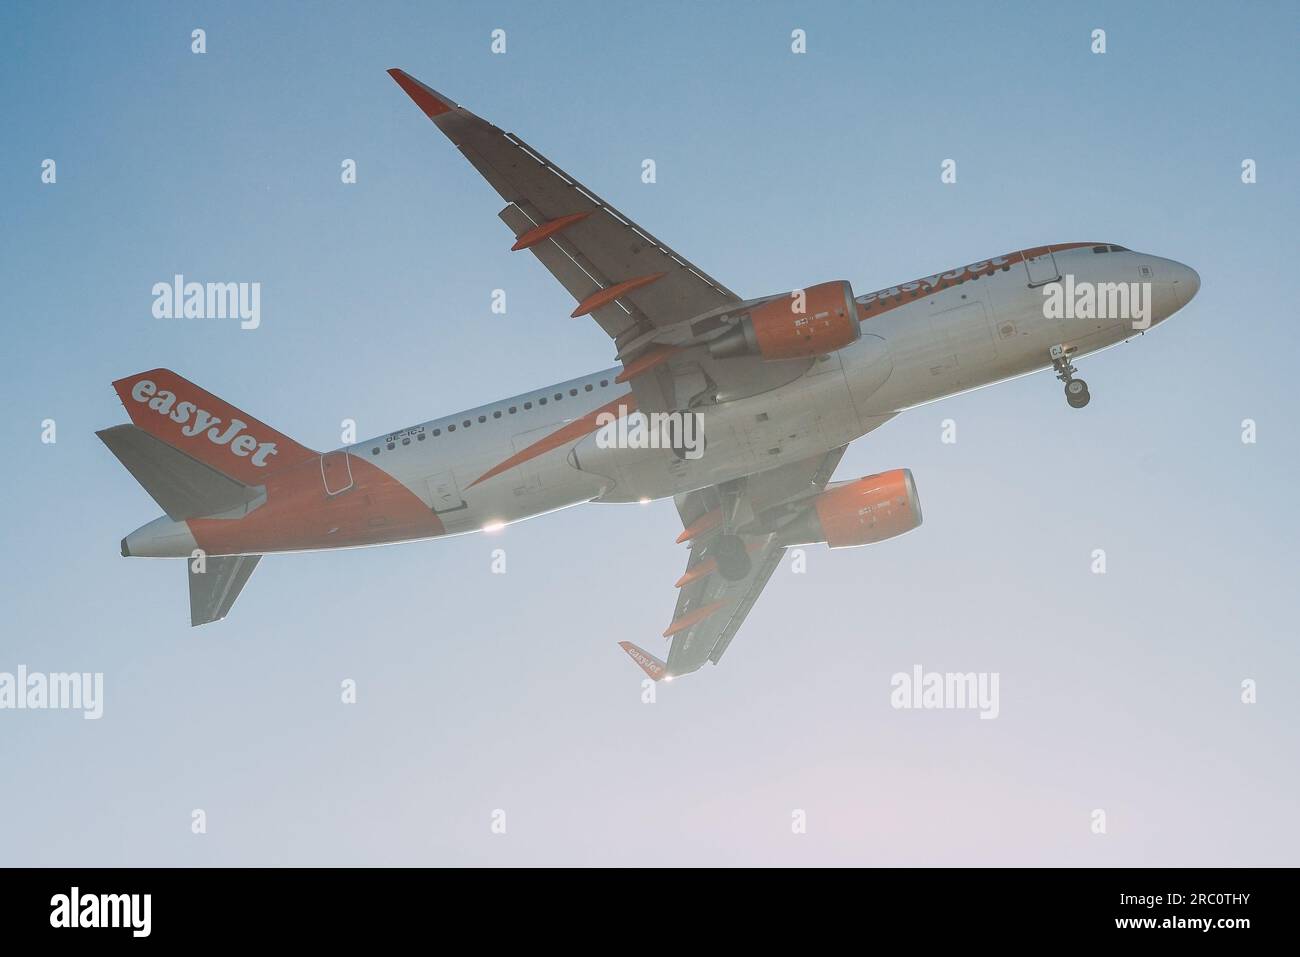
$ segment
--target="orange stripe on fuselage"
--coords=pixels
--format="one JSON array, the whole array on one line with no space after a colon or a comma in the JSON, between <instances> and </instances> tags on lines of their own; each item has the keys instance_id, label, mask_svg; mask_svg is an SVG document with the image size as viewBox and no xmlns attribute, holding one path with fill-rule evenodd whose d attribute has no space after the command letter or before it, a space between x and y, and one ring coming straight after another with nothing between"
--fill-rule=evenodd
<instances>
[{"instance_id":1,"label":"orange stripe on fuselage","mask_svg":"<svg viewBox=\"0 0 1300 957\"><path fill-rule=\"evenodd\" d=\"M874 318L913 301L976 278L990 275L1004 268L1023 266L1025 260L1035 258L1050 251L1054 253L1100 245L1102 243L1065 243L1020 250L971 264L977 269L966 266L924 277L866 294L856 302L860 321Z\"/></svg>"},{"instance_id":2,"label":"orange stripe on fuselage","mask_svg":"<svg viewBox=\"0 0 1300 957\"><path fill-rule=\"evenodd\" d=\"M589 413L563 426L556 431L506 459L469 484L470 488L518 465L585 436L599 428L598 417L607 414L626 414L636 410L637 404L634 394L630 392Z\"/></svg>"},{"instance_id":3,"label":"orange stripe on fuselage","mask_svg":"<svg viewBox=\"0 0 1300 957\"><path fill-rule=\"evenodd\" d=\"M374 464L349 455L353 487L336 495L326 494L319 457L277 471L265 479L267 502L239 519L193 518L187 522L198 545L210 555L306 550L376 544L438 536L446 532L442 522L414 492Z\"/></svg>"}]
</instances>

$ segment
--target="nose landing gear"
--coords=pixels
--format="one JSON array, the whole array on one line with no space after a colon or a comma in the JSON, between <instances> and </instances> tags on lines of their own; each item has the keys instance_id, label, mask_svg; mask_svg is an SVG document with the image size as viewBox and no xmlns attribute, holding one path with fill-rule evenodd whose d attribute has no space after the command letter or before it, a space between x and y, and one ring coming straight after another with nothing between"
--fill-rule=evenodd
<instances>
[{"instance_id":1,"label":"nose landing gear","mask_svg":"<svg viewBox=\"0 0 1300 957\"><path fill-rule=\"evenodd\" d=\"M1085 381L1081 379L1073 379L1067 382L1064 389L1067 403L1073 408L1082 408L1090 402L1090 395Z\"/></svg>"},{"instance_id":2,"label":"nose landing gear","mask_svg":"<svg viewBox=\"0 0 1300 957\"><path fill-rule=\"evenodd\" d=\"M1057 376L1064 384L1064 390L1067 403L1072 408L1082 408L1090 402L1090 395L1086 381L1073 377L1077 370L1070 360L1075 348L1057 345L1050 348L1053 367Z\"/></svg>"}]
</instances>

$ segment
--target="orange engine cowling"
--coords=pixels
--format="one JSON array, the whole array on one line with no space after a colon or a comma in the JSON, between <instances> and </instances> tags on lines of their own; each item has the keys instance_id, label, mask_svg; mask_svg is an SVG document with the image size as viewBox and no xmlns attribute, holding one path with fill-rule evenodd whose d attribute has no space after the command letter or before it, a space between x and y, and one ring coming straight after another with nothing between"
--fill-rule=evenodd
<instances>
[{"instance_id":1,"label":"orange engine cowling","mask_svg":"<svg viewBox=\"0 0 1300 957\"><path fill-rule=\"evenodd\" d=\"M831 281L775 297L746 303L730 316L738 319L730 330L708 343L710 354L717 359L756 355L768 360L808 358L833 352L857 340L861 334L852 288L847 281Z\"/></svg>"},{"instance_id":2,"label":"orange engine cowling","mask_svg":"<svg viewBox=\"0 0 1300 957\"><path fill-rule=\"evenodd\" d=\"M900 535L922 524L922 513L911 472L907 469L897 469L830 486L812 501L812 505L795 521L778 532L782 544L789 545L825 542L831 548L858 546L878 542Z\"/></svg>"}]
</instances>

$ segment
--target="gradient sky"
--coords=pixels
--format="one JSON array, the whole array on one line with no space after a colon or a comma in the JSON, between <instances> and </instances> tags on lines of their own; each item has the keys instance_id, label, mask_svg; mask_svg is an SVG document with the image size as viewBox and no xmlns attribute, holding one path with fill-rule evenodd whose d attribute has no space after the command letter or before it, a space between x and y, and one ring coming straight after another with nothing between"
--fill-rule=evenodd
<instances>
[{"instance_id":1,"label":"gradient sky","mask_svg":"<svg viewBox=\"0 0 1300 957\"><path fill-rule=\"evenodd\" d=\"M0 670L104 672L105 716L0 710L0 864L894 864L1300 864L1296 610L1296 222L1300 220L1297 3L989 4L552 4L7 4L0 8L0 301L5 322L2 439L12 459L4 498ZM1045 374L912 410L849 449L836 478L910 466L926 523L901 539L858 550L809 549L807 575L782 566L723 660L641 702L641 674L615 644L627 638L659 652L685 556L672 503L574 508L485 536L264 560L227 621L191 631L182 564L120 558L118 540L159 511L92 433L126 420L110 381L165 365L313 448L335 448L344 417L366 436L611 365L612 345L532 257L511 254L499 198L384 73L396 65L524 139L743 297L845 277L859 293L1041 242L1110 241L1194 265L1204 284L1193 305L1148 336L1081 362L1093 403L1073 412ZM150 287L177 272L195 280L262 282L262 326L154 320ZM1000 673L1001 717L891 709L889 676L913 668ZM342 679L358 681L358 704L339 703ZM958 184L939 184L943 159L957 159ZM506 549L508 574L490 574L491 549ZM1089 53L1091 29L1107 30L1107 54ZM207 811L208 834L190 833L191 809ZM793 28L807 30L808 54L789 52ZM339 183L344 158L357 160L358 184ZM1239 702L1244 678L1258 681L1258 704ZM492 29L507 30L507 54L489 52ZM1108 834L1089 833L1094 808L1106 809ZM207 54L189 52L193 28L207 30ZM57 160L58 184L39 182L44 158ZM1242 159L1257 160L1258 183L1240 183ZM940 444L942 419L957 421L958 443ZM1107 550L1108 574L1089 572L1094 548ZM508 293L507 315L490 313L493 288ZM1241 443L1242 419L1258 422L1258 443ZM44 418L57 420L57 444L40 443ZM792 810L807 811L808 833L791 834ZM656 160L658 183L641 183L642 159ZM507 811L505 836L488 828L496 808Z\"/></svg>"}]
</instances>

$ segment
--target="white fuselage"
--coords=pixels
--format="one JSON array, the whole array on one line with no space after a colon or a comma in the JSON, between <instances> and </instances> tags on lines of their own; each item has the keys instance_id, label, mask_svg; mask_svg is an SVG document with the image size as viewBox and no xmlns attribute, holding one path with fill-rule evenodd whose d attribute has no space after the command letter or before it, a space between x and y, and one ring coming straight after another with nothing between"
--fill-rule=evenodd
<instances>
[{"instance_id":1,"label":"white fuselage","mask_svg":"<svg viewBox=\"0 0 1300 957\"><path fill-rule=\"evenodd\" d=\"M667 449L597 448L594 435L578 421L630 394L630 386L615 384L618 366L349 446L345 451L384 470L420 497L452 535L510 522L582 502L630 502L671 496L842 447L908 407L1052 366L1048 350L1063 344L1077 356L1102 349L1142 333L1131 317L1047 318L1044 291L1060 275L1081 283L1147 283L1151 326L1183 306L1195 291L1195 273L1171 260L1100 245L1068 248L1030 263L1018 254L993 260L994 272L937 290L923 280L857 298L859 304L876 303L876 312L862 306L862 336L854 344L814 360L804 374L771 391L700 408L708 451L697 460L683 459Z\"/></svg>"}]
</instances>

